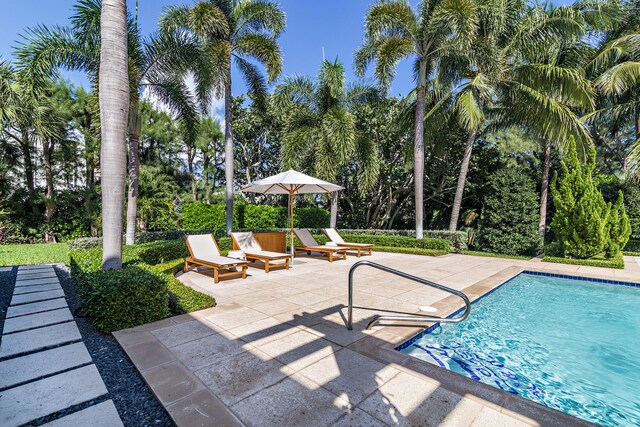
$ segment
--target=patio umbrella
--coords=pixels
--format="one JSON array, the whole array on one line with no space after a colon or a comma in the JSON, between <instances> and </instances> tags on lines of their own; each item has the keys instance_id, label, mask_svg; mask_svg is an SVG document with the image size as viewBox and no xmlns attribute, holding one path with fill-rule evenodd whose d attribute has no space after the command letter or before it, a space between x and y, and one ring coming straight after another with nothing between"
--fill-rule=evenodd
<instances>
[{"instance_id":1,"label":"patio umbrella","mask_svg":"<svg viewBox=\"0 0 640 427\"><path fill-rule=\"evenodd\" d=\"M241 188L242 192L251 192L265 194L289 194L289 212L291 233L290 238L291 252L294 256L293 232L294 224L294 194L305 194L330 193L344 189L341 186L324 181L293 170L290 170L253 182Z\"/></svg>"}]
</instances>

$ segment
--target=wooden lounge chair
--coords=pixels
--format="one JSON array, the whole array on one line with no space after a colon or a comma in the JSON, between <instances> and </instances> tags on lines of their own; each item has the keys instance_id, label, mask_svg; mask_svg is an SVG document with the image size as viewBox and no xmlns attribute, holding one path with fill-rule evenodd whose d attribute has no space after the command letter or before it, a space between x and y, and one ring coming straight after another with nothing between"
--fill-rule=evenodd
<instances>
[{"instance_id":1,"label":"wooden lounge chair","mask_svg":"<svg viewBox=\"0 0 640 427\"><path fill-rule=\"evenodd\" d=\"M372 254L373 244L346 242L344 240L340 235L335 228L327 228L323 230L324 234L333 242L337 244L337 246L357 251L357 257L361 257L362 252L367 252L369 256Z\"/></svg>"},{"instance_id":2,"label":"wooden lounge chair","mask_svg":"<svg viewBox=\"0 0 640 427\"><path fill-rule=\"evenodd\" d=\"M306 251L309 255L313 252L318 252L326 254L329 256L329 262L333 261L335 255L339 255L342 259L346 259L346 249L335 246L321 245L319 244L308 230L294 228L293 230L295 235L302 244L299 246L295 246L295 251Z\"/></svg>"},{"instance_id":3,"label":"wooden lounge chair","mask_svg":"<svg viewBox=\"0 0 640 427\"><path fill-rule=\"evenodd\" d=\"M292 255L288 254L263 250L261 246L254 236L252 232L230 232L231 237L239 249L245 253L247 260L252 262L256 261L260 261L264 262L265 268L265 272L269 273L270 269L282 267L288 270L289 268Z\"/></svg>"},{"instance_id":4,"label":"wooden lounge chair","mask_svg":"<svg viewBox=\"0 0 640 427\"><path fill-rule=\"evenodd\" d=\"M214 273L214 283L218 284L220 277L239 276L246 280L246 271L248 262L243 260L222 256L216 241L212 234L205 234L203 235L186 235L185 240L191 256L185 259L184 271L188 271L190 264L208 267L213 269ZM240 267L240 271L236 270ZM222 270L227 272L220 272Z\"/></svg>"}]
</instances>

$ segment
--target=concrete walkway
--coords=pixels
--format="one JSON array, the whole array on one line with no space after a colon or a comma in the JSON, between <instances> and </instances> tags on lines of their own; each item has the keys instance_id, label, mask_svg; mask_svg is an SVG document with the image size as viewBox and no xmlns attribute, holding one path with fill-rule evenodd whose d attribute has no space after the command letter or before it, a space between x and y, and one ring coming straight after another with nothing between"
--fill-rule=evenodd
<instances>
[{"instance_id":1,"label":"concrete walkway","mask_svg":"<svg viewBox=\"0 0 640 427\"><path fill-rule=\"evenodd\" d=\"M108 391L85 345L65 299L65 295L52 265L19 266L15 287L5 322L0 344L0 425L4 427L18 426L56 413L61 416L44 425L55 427L72 426L113 427L123 426L112 400L103 399Z\"/></svg>"},{"instance_id":2,"label":"concrete walkway","mask_svg":"<svg viewBox=\"0 0 640 427\"><path fill-rule=\"evenodd\" d=\"M349 255L347 260L330 263L319 257L299 257L291 270L273 271L267 274L259 268L249 268L247 279L223 280L215 286L209 269L191 271L178 277L186 285L216 297L217 307L118 332L114 335L178 426L210 425L291 426L436 426L501 426L591 425L586 422L414 358L395 350L397 346L418 332L418 328L391 326L377 327L372 331L363 329L374 314L388 312L420 313L424 306L432 306L437 315L446 316L461 307L460 299L442 292L371 268L360 268L355 275L354 331L345 329L348 269L359 259ZM632 281L640 279L640 266L633 257L626 259L627 267L622 270L461 255L437 257L382 253L374 253L370 260L461 290L474 300L524 270L528 270Z\"/></svg>"}]
</instances>

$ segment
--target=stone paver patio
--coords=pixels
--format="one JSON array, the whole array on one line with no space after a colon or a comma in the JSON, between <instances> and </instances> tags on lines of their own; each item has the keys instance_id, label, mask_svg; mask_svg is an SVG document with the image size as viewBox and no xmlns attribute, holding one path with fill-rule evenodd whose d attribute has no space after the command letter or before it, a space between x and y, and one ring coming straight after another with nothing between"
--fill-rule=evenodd
<instances>
[{"instance_id":1,"label":"stone paver patio","mask_svg":"<svg viewBox=\"0 0 640 427\"><path fill-rule=\"evenodd\" d=\"M70 426L116 427L123 425L111 399L94 405L85 404L107 394L107 389L85 345L64 297L64 292L52 265L19 266L12 299L8 308L0 344L0 425L4 427L19 426L45 416L60 413L59 417L44 425L57 427Z\"/></svg>"},{"instance_id":2,"label":"stone paver patio","mask_svg":"<svg viewBox=\"0 0 640 427\"><path fill-rule=\"evenodd\" d=\"M346 330L347 272L358 259L350 256L347 260L330 263L320 258L300 257L290 271L274 271L268 274L258 268L250 268L248 280L231 279L214 285L211 273L203 269L182 274L179 279L192 288L216 296L217 307L118 332L114 334L176 423L181 426L236 425L272 426L319 425L333 426L412 425L492 425L589 425L580 420L416 359L396 351L394 347L421 331L417 328L397 326L376 327L372 332L363 329L374 314L395 311L418 313L424 305L437 309L437 315L446 316L462 306L458 297L367 267L361 267L355 275L354 331ZM429 257L383 253L375 253L367 259L464 291L472 301L523 270L543 271L620 280L637 281L640 276L639 259L626 258L626 270L617 270L460 255Z\"/></svg>"}]
</instances>

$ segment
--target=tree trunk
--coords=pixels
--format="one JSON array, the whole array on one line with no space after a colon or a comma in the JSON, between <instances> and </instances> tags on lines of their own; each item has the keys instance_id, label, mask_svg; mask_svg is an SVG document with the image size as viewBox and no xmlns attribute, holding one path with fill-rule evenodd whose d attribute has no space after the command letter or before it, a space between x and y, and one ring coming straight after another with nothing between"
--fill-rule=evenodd
<instances>
[{"instance_id":1,"label":"tree trunk","mask_svg":"<svg viewBox=\"0 0 640 427\"><path fill-rule=\"evenodd\" d=\"M337 222L338 200L338 192L336 191L337 192L332 192L330 198L331 203L330 206L330 227L332 228L336 228L337 226Z\"/></svg>"},{"instance_id":2,"label":"tree trunk","mask_svg":"<svg viewBox=\"0 0 640 427\"><path fill-rule=\"evenodd\" d=\"M195 147L193 147L193 151L188 146L187 151L187 164L189 176L191 184L191 191L194 202L197 202L197 184L193 166L195 155Z\"/></svg>"},{"instance_id":3,"label":"tree trunk","mask_svg":"<svg viewBox=\"0 0 640 427\"><path fill-rule=\"evenodd\" d=\"M460 169L457 185L449 227L449 231L456 231L457 227L466 180L473 147L475 141L477 130L473 129L470 133L467 141L463 158Z\"/></svg>"},{"instance_id":4,"label":"tree trunk","mask_svg":"<svg viewBox=\"0 0 640 427\"><path fill-rule=\"evenodd\" d=\"M225 86L225 178L226 184L225 188L226 208L226 228L227 234L232 231L233 221L233 191L234 169L234 151L232 129L232 104L231 81L231 74L229 69L228 72L228 81Z\"/></svg>"},{"instance_id":5,"label":"tree trunk","mask_svg":"<svg viewBox=\"0 0 640 427\"><path fill-rule=\"evenodd\" d=\"M25 174L25 182L27 189L30 194L34 192L35 188L34 179L33 167L31 157L31 149L29 141L29 135L24 131L21 136L22 136L21 144Z\"/></svg>"},{"instance_id":6,"label":"tree trunk","mask_svg":"<svg viewBox=\"0 0 640 427\"><path fill-rule=\"evenodd\" d=\"M248 162L247 160L247 165L245 169L245 176L248 184L252 182L251 177L250 164L249 160ZM249 192L251 193L248 193L249 202L252 204L256 203L255 202L255 193Z\"/></svg>"},{"instance_id":7,"label":"tree trunk","mask_svg":"<svg viewBox=\"0 0 640 427\"><path fill-rule=\"evenodd\" d=\"M127 206L125 245L131 245L135 244L135 234L137 222L137 203L139 179L139 148L140 122L138 103L137 99L131 102L129 114L129 157L128 161L129 177L129 182Z\"/></svg>"},{"instance_id":8,"label":"tree trunk","mask_svg":"<svg viewBox=\"0 0 640 427\"><path fill-rule=\"evenodd\" d=\"M205 192L205 203L210 206L210 196L211 192L209 186L209 170L210 160L208 155L205 150L203 153L203 176Z\"/></svg>"},{"instance_id":9,"label":"tree trunk","mask_svg":"<svg viewBox=\"0 0 640 427\"><path fill-rule=\"evenodd\" d=\"M549 177L550 171L550 164L551 144L549 140L545 140L544 153L542 176L541 185L539 223L538 230L543 240L546 232L546 222L548 198Z\"/></svg>"},{"instance_id":10,"label":"tree trunk","mask_svg":"<svg viewBox=\"0 0 640 427\"><path fill-rule=\"evenodd\" d=\"M424 119L425 101L426 79L426 60L421 60L419 66L419 76L416 94L415 129L414 142L414 178L415 200L415 222L416 238L420 239L423 238L424 206L423 191L424 193Z\"/></svg>"},{"instance_id":11,"label":"tree trunk","mask_svg":"<svg viewBox=\"0 0 640 427\"><path fill-rule=\"evenodd\" d=\"M54 195L54 188L52 168L52 157L53 144L50 140L46 139L43 142L43 163L45 175L46 190L45 191L45 219L48 226L56 209L56 205ZM46 243L55 243L56 239L52 232L48 228L43 235Z\"/></svg>"},{"instance_id":12,"label":"tree trunk","mask_svg":"<svg viewBox=\"0 0 640 427\"><path fill-rule=\"evenodd\" d=\"M100 168L102 193L103 269L120 269L122 265L122 244L125 183L127 158L126 153L126 133L129 98L126 0L103 0L101 14L101 37L99 93L101 128L101 147Z\"/></svg>"}]
</instances>

